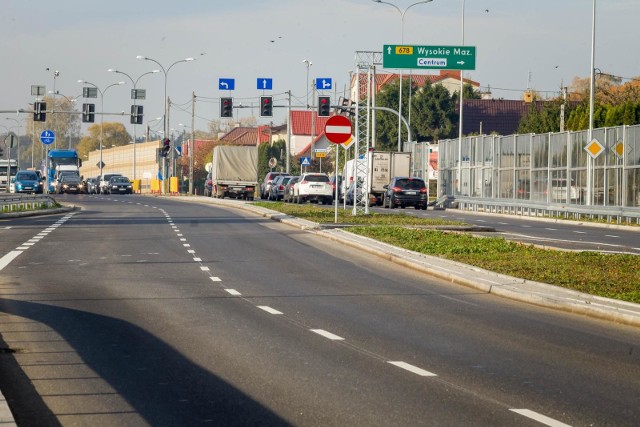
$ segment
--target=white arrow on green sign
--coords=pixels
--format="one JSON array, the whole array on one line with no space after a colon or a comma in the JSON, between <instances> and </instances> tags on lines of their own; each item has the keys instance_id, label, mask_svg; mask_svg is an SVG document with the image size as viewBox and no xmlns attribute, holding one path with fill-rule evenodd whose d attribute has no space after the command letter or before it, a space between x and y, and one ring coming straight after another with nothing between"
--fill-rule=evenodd
<instances>
[{"instance_id":1,"label":"white arrow on green sign","mask_svg":"<svg viewBox=\"0 0 640 427\"><path fill-rule=\"evenodd\" d=\"M452 70L475 70L476 47L472 46L438 46L384 45L383 50L383 68L410 69L429 69Z\"/></svg>"}]
</instances>

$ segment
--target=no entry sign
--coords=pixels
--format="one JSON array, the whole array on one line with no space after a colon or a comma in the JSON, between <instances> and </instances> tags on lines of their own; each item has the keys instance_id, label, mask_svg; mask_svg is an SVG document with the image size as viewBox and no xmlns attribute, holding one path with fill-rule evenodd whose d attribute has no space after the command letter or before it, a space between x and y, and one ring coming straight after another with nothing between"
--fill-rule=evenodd
<instances>
[{"instance_id":1,"label":"no entry sign","mask_svg":"<svg viewBox=\"0 0 640 427\"><path fill-rule=\"evenodd\" d=\"M328 140L333 143L337 144L341 144L347 142L351 138L352 132L352 126L350 120L346 117L339 115L335 115L328 119L325 125L325 133Z\"/></svg>"}]
</instances>

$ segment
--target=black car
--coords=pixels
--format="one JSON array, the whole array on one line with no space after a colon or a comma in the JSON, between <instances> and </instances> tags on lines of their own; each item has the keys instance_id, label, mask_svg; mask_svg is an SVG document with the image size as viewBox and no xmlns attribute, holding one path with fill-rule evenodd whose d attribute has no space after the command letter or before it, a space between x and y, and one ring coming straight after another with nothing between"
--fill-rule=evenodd
<instances>
[{"instance_id":1,"label":"black car","mask_svg":"<svg viewBox=\"0 0 640 427\"><path fill-rule=\"evenodd\" d=\"M60 194L65 193L73 193L78 194L82 192L83 188L81 179L78 175L72 174L67 175L61 175L57 182L56 189L56 193Z\"/></svg>"},{"instance_id":2,"label":"black car","mask_svg":"<svg viewBox=\"0 0 640 427\"><path fill-rule=\"evenodd\" d=\"M407 206L413 206L417 209L427 210L428 201L428 189L423 179L415 177L394 177L389 184L384 186L385 190L383 201L383 207L387 207L392 209L398 206L404 208Z\"/></svg>"},{"instance_id":3,"label":"black car","mask_svg":"<svg viewBox=\"0 0 640 427\"><path fill-rule=\"evenodd\" d=\"M109 183L106 188L107 194L132 194L132 184L128 177L121 176L114 176L110 178Z\"/></svg>"}]
</instances>

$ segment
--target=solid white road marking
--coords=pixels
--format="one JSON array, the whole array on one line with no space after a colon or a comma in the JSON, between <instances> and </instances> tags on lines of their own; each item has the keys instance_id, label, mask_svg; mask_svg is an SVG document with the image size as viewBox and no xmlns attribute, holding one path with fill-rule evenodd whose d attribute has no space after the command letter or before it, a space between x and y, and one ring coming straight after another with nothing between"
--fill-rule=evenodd
<instances>
[{"instance_id":1,"label":"solid white road marking","mask_svg":"<svg viewBox=\"0 0 640 427\"><path fill-rule=\"evenodd\" d=\"M241 293L239 292L234 289L225 289L225 291L234 296L241 296Z\"/></svg>"},{"instance_id":2,"label":"solid white road marking","mask_svg":"<svg viewBox=\"0 0 640 427\"><path fill-rule=\"evenodd\" d=\"M259 308L271 314L278 315L284 314L283 313L268 306L256 306Z\"/></svg>"},{"instance_id":3,"label":"solid white road marking","mask_svg":"<svg viewBox=\"0 0 640 427\"><path fill-rule=\"evenodd\" d=\"M322 336L331 340L343 340L345 339L341 337L324 330L320 329L310 329L310 331L311 331Z\"/></svg>"},{"instance_id":4,"label":"solid white road marking","mask_svg":"<svg viewBox=\"0 0 640 427\"><path fill-rule=\"evenodd\" d=\"M436 376L438 375L402 361L388 361L387 363L391 364L411 372L421 376Z\"/></svg>"},{"instance_id":5,"label":"solid white road marking","mask_svg":"<svg viewBox=\"0 0 640 427\"><path fill-rule=\"evenodd\" d=\"M548 417L530 410L526 409L510 409L510 411L517 413L526 417L534 420L551 427L570 427L569 425Z\"/></svg>"},{"instance_id":6,"label":"solid white road marking","mask_svg":"<svg viewBox=\"0 0 640 427\"><path fill-rule=\"evenodd\" d=\"M11 251L5 255L1 258L0 259L0 270L4 269L7 265L23 252L24 251Z\"/></svg>"}]
</instances>

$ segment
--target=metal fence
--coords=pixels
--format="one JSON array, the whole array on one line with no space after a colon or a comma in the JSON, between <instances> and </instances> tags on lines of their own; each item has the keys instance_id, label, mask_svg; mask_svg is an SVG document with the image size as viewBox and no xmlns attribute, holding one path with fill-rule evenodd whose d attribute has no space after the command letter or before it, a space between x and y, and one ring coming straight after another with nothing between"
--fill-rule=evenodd
<instances>
[{"instance_id":1,"label":"metal fence","mask_svg":"<svg viewBox=\"0 0 640 427\"><path fill-rule=\"evenodd\" d=\"M601 212L610 212L637 217L640 212L640 125L595 129L589 141L588 131L500 136L486 135L464 137L461 145L459 138L439 141L438 172L438 194L454 196L459 200L471 203L475 200L491 201L495 205L515 202L519 205L535 207L541 206L562 207L566 210L583 211L587 208L594 208Z\"/></svg>"},{"instance_id":2,"label":"metal fence","mask_svg":"<svg viewBox=\"0 0 640 427\"><path fill-rule=\"evenodd\" d=\"M0 194L0 213L18 212L49 208L57 206L57 202L51 196L47 195Z\"/></svg>"}]
</instances>

